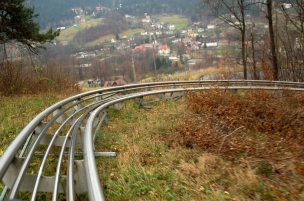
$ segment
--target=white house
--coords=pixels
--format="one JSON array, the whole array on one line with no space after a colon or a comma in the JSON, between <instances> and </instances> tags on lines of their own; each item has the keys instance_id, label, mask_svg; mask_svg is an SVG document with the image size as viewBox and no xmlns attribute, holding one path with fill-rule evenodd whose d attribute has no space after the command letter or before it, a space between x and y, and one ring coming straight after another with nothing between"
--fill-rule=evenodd
<instances>
[{"instance_id":1,"label":"white house","mask_svg":"<svg viewBox=\"0 0 304 201\"><path fill-rule=\"evenodd\" d=\"M293 6L289 3L283 3L283 7L286 9L288 9L292 7Z\"/></svg>"},{"instance_id":2,"label":"white house","mask_svg":"<svg viewBox=\"0 0 304 201\"><path fill-rule=\"evenodd\" d=\"M157 35L161 35L162 33L163 32L158 30L154 33Z\"/></svg>"},{"instance_id":3,"label":"white house","mask_svg":"<svg viewBox=\"0 0 304 201\"><path fill-rule=\"evenodd\" d=\"M159 47L158 53L162 55L166 54L164 55L166 55L170 53L170 49L169 46L165 45L163 45Z\"/></svg>"},{"instance_id":4,"label":"white house","mask_svg":"<svg viewBox=\"0 0 304 201\"><path fill-rule=\"evenodd\" d=\"M171 56L170 55L169 60L174 61L178 61L180 59L176 56Z\"/></svg>"},{"instance_id":5,"label":"white house","mask_svg":"<svg viewBox=\"0 0 304 201\"><path fill-rule=\"evenodd\" d=\"M150 16L146 16L146 18L143 18L142 21L144 23L150 23L151 21Z\"/></svg>"},{"instance_id":6,"label":"white house","mask_svg":"<svg viewBox=\"0 0 304 201\"><path fill-rule=\"evenodd\" d=\"M206 46L209 47L217 47L218 46L218 42L206 42Z\"/></svg>"},{"instance_id":7,"label":"white house","mask_svg":"<svg viewBox=\"0 0 304 201\"><path fill-rule=\"evenodd\" d=\"M75 54L76 59L81 59L85 57L83 52L80 52Z\"/></svg>"},{"instance_id":8,"label":"white house","mask_svg":"<svg viewBox=\"0 0 304 201\"><path fill-rule=\"evenodd\" d=\"M141 35L147 35L148 34L147 31L143 30L141 31Z\"/></svg>"},{"instance_id":9,"label":"white house","mask_svg":"<svg viewBox=\"0 0 304 201\"><path fill-rule=\"evenodd\" d=\"M215 25L207 25L207 29L214 29L215 27Z\"/></svg>"},{"instance_id":10,"label":"white house","mask_svg":"<svg viewBox=\"0 0 304 201\"><path fill-rule=\"evenodd\" d=\"M168 29L172 31L175 30L175 25L170 25L169 24Z\"/></svg>"},{"instance_id":11,"label":"white house","mask_svg":"<svg viewBox=\"0 0 304 201\"><path fill-rule=\"evenodd\" d=\"M181 30L180 33L183 34L187 33L187 30Z\"/></svg>"},{"instance_id":12,"label":"white house","mask_svg":"<svg viewBox=\"0 0 304 201\"><path fill-rule=\"evenodd\" d=\"M200 33L204 31L204 29L202 28L198 28L197 31L198 32Z\"/></svg>"},{"instance_id":13,"label":"white house","mask_svg":"<svg viewBox=\"0 0 304 201\"><path fill-rule=\"evenodd\" d=\"M157 29L163 29L163 25L159 24L156 25Z\"/></svg>"},{"instance_id":14,"label":"white house","mask_svg":"<svg viewBox=\"0 0 304 201\"><path fill-rule=\"evenodd\" d=\"M58 27L57 30L65 30L67 28L65 27Z\"/></svg>"},{"instance_id":15,"label":"white house","mask_svg":"<svg viewBox=\"0 0 304 201\"><path fill-rule=\"evenodd\" d=\"M197 44L193 44L191 47L191 50L196 50L194 51L199 50L199 46Z\"/></svg>"},{"instance_id":16,"label":"white house","mask_svg":"<svg viewBox=\"0 0 304 201\"><path fill-rule=\"evenodd\" d=\"M91 64L80 64L80 67L84 68L89 67L91 67Z\"/></svg>"},{"instance_id":17,"label":"white house","mask_svg":"<svg viewBox=\"0 0 304 201\"><path fill-rule=\"evenodd\" d=\"M171 43L176 44L178 43L182 40L180 39L176 39L171 41L173 42Z\"/></svg>"}]
</instances>

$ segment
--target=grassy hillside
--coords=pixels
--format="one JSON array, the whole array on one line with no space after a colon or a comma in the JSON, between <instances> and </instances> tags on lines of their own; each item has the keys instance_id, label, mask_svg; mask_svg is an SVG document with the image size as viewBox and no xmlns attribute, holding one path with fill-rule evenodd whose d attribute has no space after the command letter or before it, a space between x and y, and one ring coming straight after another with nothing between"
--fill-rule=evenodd
<instances>
[{"instance_id":1,"label":"grassy hillside","mask_svg":"<svg viewBox=\"0 0 304 201\"><path fill-rule=\"evenodd\" d=\"M156 22L158 23L162 22L166 22L170 25L175 25L176 30L186 29L188 24L188 18L187 18L183 16L177 15L163 16L157 15L159 16L152 16L156 18Z\"/></svg>"},{"instance_id":2,"label":"grassy hillside","mask_svg":"<svg viewBox=\"0 0 304 201\"><path fill-rule=\"evenodd\" d=\"M58 39L56 40L62 41L66 41L70 42L76 34L77 32L89 27L98 25L102 22L102 18L96 19L85 18L86 21L80 23L61 31L60 36L56 38ZM169 16L153 16L153 18L156 18L157 23L166 22L169 24L174 24L177 30L185 29L186 28L188 23L188 19L186 17L177 15L171 15ZM85 47L89 47L102 43L109 41L113 38L115 38L115 34L109 34L111 35L103 36L93 41L84 44ZM125 36L129 37L133 37L135 33L136 34L138 34L143 30L141 29L130 29L118 34L120 37Z\"/></svg>"},{"instance_id":3,"label":"grassy hillside","mask_svg":"<svg viewBox=\"0 0 304 201\"><path fill-rule=\"evenodd\" d=\"M86 47L90 47L95 45L99 43L109 42L110 40L114 38L115 40L115 36L116 35L113 34L109 35L103 36L93 41L89 42L84 45ZM121 37L126 36L129 38L129 37L133 37L135 33L136 34L137 34L141 32L141 29L130 29L125 31L121 33L119 33L120 38Z\"/></svg>"},{"instance_id":4,"label":"grassy hillside","mask_svg":"<svg viewBox=\"0 0 304 201\"><path fill-rule=\"evenodd\" d=\"M97 19L88 19L84 22L83 22L76 24L73 26L61 31L61 32L59 37L56 38L60 41L71 41L78 31L82 30L89 27L98 25L99 24L103 21L102 20L101 18Z\"/></svg>"}]
</instances>

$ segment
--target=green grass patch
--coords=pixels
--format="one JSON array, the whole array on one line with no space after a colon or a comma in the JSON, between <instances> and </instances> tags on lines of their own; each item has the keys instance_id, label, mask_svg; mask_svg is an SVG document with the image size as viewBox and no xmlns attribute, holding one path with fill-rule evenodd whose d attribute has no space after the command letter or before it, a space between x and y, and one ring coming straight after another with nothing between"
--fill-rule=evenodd
<instances>
[{"instance_id":1,"label":"green grass patch","mask_svg":"<svg viewBox=\"0 0 304 201\"><path fill-rule=\"evenodd\" d=\"M110 34L110 35L103 36L93 41L86 43L85 42L85 47L91 47L95 45L103 43L107 43L108 42L112 40L110 39L115 39L116 36L114 34ZM141 32L141 29L129 29L121 33L119 33L119 35L122 39L123 36L127 36L127 38L133 37L135 33L136 34Z\"/></svg>"},{"instance_id":2,"label":"green grass patch","mask_svg":"<svg viewBox=\"0 0 304 201\"><path fill-rule=\"evenodd\" d=\"M95 26L101 23L103 19L101 18L97 18L99 19L90 19L84 22L79 23L64 30L62 30L60 34L57 38L60 41L71 41L76 34L77 32L90 27Z\"/></svg>"},{"instance_id":3,"label":"green grass patch","mask_svg":"<svg viewBox=\"0 0 304 201\"><path fill-rule=\"evenodd\" d=\"M176 15L172 15L168 16L152 16L156 18L156 22L158 23L162 22L166 22L170 25L175 25L176 30L186 29L188 24L188 18L184 17L186 16Z\"/></svg>"},{"instance_id":4,"label":"green grass patch","mask_svg":"<svg viewBox=\"0 0 304 201\"><path fill-rule=\"evenodd\" d=\"M127 38L132 37L136 34L140 33L142 30L143 29L129 29L121 33L119 33L119 35L122 39L123 36L126 36L129 37Z\"/></svg>"},{"instance_id":5,"label":"green grass patch","mask_svg":"<svg viewBox=\"0 0 304 201\"><path fill-rule=\"evenodd\" d=\"M73 38L77 33L77 32L89 27L96 26L101 23L103 19L101 18L97 18L99 19L88 19L87 21L80 23L76 24L73 26L61 31L60 35L57 38L57 40L62 41L67 41L69 42L73 40ZM103 36L95 40L84 44L85 47L91 47L95 45L109 41L115 37L114 33L109 35ZM136 34L140 33L141 29L129 29L119 34L120 37L126 36L129 38L134 36L134 34Z\"/></svg>"},{"instance_id":6,"label":"green grass patch","mask_svg":"<svg viewBox=\"0 0 304 201\"><path fill-rule=\"evenodd\" d=\"M7 148L10 143L23 128L38 114L51 105L61 100L62 96L54 95L45 95L37 96L23 96L5 97L1 97L1 102L0 104L1 108L0 113L0 122L1 120L0 129L0 135L2 140L0 142L0 153Z\"/></svg>"}]
</instances>

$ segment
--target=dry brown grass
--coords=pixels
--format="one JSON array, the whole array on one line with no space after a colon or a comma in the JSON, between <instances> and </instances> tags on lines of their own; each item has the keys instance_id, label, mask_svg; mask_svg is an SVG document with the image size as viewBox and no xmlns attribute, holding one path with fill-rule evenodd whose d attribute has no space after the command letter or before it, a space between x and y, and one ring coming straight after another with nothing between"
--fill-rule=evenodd
<instances>
[{"instance_id":1,"label":"dry brown grass","mask_svg":"<svg viewBox=\"0 0 304 201\"><path fill-rule=\"evenodd\" d=\"M113 145L107 148L103 145L96 146L117 151L117 160L100 160L99 166L102 180L107 187L105 191L108 200L299 200L303 199L303 185L301 181L304 179L302 157L303 146L297 133L303 126L295 122L299 122L302 118L295 118L298 110L303 107L303 95L286 92L282 94L273 94L260 91L251 93L242 92L235 94L228 92L210 91L205 93L188 94L187 105L184 101L162 103L158 103L150 110L139 109L129 101L122 111L111 111L110 125L103 127L103 138L99 138L98 142L107 141ZM296 127L287 135L276 126L276 134L272 133L268 121L272 123L273 119L268 119L279 111L284 112L285 117L277 116L281 118L293 119ZM252 114L248 110L248 115L240 115L241 108L250 108L254 102L261 113L254 121ZM265 115L264 129L262 120L258 117ZM245 122L235 123L241 118ZM276 120L277 124L284 122ZM283 102L286 107L282 107Z\"/></svg>"},{"instance_id":2,"label":"dry brown grass","mask_svg":"<svg viewBox=\"0 0 304 201\"><path fill-rule=\"evenodd\" d=\"M140 82L145 83L145 82L162 81L174 81L181 80L179 81L186 80L200 80L203 76L208 75L212 75L217 74L222 75L215 78L218 79L229 79L229 73L237 72L241 72L242 70L240 66L237 66L233 68L223 66L225 67L213 67L203 68L195 70L186 71L180 70L172 74L158 74L156 78L153 76L154 77L149 77L140 81Z\"/></svg>"},{"instance_id":3,"label":"dry brown grass","mask_svg":"<svg viewBox=\"0 0 304 201\"><path fill-rule=\"evenodd\" d=\"M237 186L245 187L246 194L248 190L255 191L248 198L255 198L256 191L260 190L263 192L260 197L268 200L287 199L296 200L303 197L303 193L304 185L300 181L304 180L303 162L304 154L304 126L303 122L304 118L304 94L299 94L285 91L281 94L275 94L271 92L262 91L246 92L241 92L237 94L227 91L214 90L206 92L188 92L188 105L189 111L185 112L179 126L172 130L174 134L172 138L165 139L170 147L183 146L189 149L199 149L205 152L215 154L210 162L210 156L206 155L204 159L199 159L197 164L183 164L181 167L191 176L195 177L204 172L211 172L206 167L204 160L209 160L208 165L216 172L220 172L220 176L214 180L220 180L220 186L233 194L241 189ZM244 169L235 168L235 165L236 165ZM235 184L228 183L234 180ZM224 180L228 181L227 185Z\"/></svg>"}]
</instances>

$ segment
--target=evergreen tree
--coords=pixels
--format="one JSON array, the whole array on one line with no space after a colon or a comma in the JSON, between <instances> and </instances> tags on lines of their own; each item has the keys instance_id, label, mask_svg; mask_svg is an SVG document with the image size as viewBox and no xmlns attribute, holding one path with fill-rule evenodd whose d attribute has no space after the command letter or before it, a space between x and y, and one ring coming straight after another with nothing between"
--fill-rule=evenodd
<instances>
[{"instance_id":1,"label":"evergreen tree","mask_svg":"<svg viewBox=\"0 0 304 201\"><path fill-rule=\"evenodd\" d=\"M159 57L157 57L156 60L156 65L157 69L161 69L159 68L163 67L163 62L161 58Z\"/></svg>"},{"instance_id":2,"label":"evergreen tree","mask_svg":"<svg viewBox=\"0 0 304 201\"><path fill-rule=\"evenodd\" d=\"M206 49L207 49L207 47L206 43L204 43L203 48Z\"/></svg>"},{"instance_id":3,"label":"evergreen tree","mask_svg":"<svg viewBox=\"0 0 304 201\"><path fill-rule=\"evenodd\" d=\"M39 24L34 22L34 20L39 15L34 13L34 8L29 8L24 5L24 0L0 0L0 44L6 45L5 44L11 42L18 42L28 47L27 48L34 53L37 53L39 48L45 48L41 44L53 41L55 37L59 35L59 31L54 32L51 28L45 33L40 33L40 28Z\"/></svg>"},{"instance_id":4,"label":"evergreen tree","mask_svg":"<svg viewBox=\"0 0 304 201\"><path fill-rule=\"evenodd\" d=\"M120 40L119 34L117 33L115 37L117 39L115 40Z\"/></svg>"}]
</instances>

